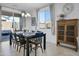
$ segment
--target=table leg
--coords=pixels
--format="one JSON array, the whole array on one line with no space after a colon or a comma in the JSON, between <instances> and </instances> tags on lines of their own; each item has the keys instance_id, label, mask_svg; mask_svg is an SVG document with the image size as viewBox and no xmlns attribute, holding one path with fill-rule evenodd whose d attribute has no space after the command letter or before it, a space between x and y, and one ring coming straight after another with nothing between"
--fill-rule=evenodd
<instances>
[{"instance_id":1,"label":"table leg","mask_svg":"<svg viewBox=\"0 0 79 59\"><path fill-rule=\"evenodd\" d=\"M24 46L24 51L23 55L25 56L25 43Z\"/></svg>"},{"instance_id":2,"label":"table leg","mask_svg":"<svg viewBox=\"0 0 79 59\"><path fill-rule=\"evenodd\" d=\"M46 34L44 34L44 38L43 45L45 51L46 48Z\"/></svg>"},{"instance_id":3,"label":"table leg","mask_svg":"<svg viewBox=\"0 0 79 59\"><path fill-rule=\"evenodd\" d=\"M26 43L27 45L27 50L26 53L28 57L29 55L29 40L28 38Z\"/></svg>"},{"instance_id":4,"label":"table leg","mask_svg":"<svg viewBox=\"0 0 79 59\"><path fill-rule=\"evenodd\" d=\"M10 40L9 41L11 46L12 44L12 39L11 41L12 38L10 33Z\"/></svg>"}]
</instances>

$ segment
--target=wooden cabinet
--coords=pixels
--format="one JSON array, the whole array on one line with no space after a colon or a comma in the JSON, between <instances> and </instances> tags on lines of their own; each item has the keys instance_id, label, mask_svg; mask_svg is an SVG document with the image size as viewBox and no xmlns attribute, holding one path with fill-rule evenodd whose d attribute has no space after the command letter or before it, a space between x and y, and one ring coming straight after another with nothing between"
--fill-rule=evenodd
<instances>
[{"instance_id":1,"label":"wooden cabinet","mask_svg":"<svg viewBox=\"0 0 79 59\"><path fill-rule=\"evenodd\" d=\"M78 33L77 28L77 19L65 19L57 21L57 46L61 44L59 43L65 43L66 44L73 45L75 50L77 51L77 47L78 49L77 44L77 31Z\"/></svg>"}]
</instances>

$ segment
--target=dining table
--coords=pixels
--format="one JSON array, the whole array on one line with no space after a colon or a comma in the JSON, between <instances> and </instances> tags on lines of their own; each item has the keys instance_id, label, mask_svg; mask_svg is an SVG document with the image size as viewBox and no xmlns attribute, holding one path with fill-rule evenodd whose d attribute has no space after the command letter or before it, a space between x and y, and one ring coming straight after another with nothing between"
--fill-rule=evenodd
<instances>
[{"instance_id":1,"label":"dining table","mask_svg":"<svg viewBox=\"0 0 79 59\"><path fill-rule=\"evenodd\" d=\"M29 42L30 44L29 39L35 38L39 37L35 35L37 32L29 32L17 31L19 32L14 32L18 35L21 34L26 38L24 39L28 41L26 41L27 46L26 44L27 47L26 52L26 56L29 56L30 55L29 50ZM42 44L43 42L43 49L46 50L46 33L44 33L40 36L44 38L41 40L43 40ZM10 39L9 42L11 46L12 44L12 35L13 33L11 33L10 35Z\"/></svg>"}]
</instances>

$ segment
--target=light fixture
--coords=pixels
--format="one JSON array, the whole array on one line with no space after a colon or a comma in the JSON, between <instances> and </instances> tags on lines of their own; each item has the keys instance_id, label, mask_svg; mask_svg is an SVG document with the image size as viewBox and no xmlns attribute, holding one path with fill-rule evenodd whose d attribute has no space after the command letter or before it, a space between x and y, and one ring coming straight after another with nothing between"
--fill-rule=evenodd
<instances>
[{"instance_id":1,"label":"light fixture","mask_svg":"<svg viewBox=\"0 0 79 59\"><path fill-rule=\"evenodd\" d=\"M26 16L24 17L30 17L32 16L28 13L24 15Z\"/></svg>"},{"instance_id":2,"label":"light fixture","mask_svg":"<svg viewBox=\"0 0 79 59\"><path fill-rule=\"evenodd\" d=\"M25 16L26 17L28 17L26 13Z\"/></svg>"},{"instance_id":3,"label":"light fixture","mask_svg":"<svg viewBox=\"0 0 79 59\"><path fill-rule=\"evenodd\" d=\"M26 13L22 13L22 16L26 15L24 14Z\"/></svg>"}]
</instances>

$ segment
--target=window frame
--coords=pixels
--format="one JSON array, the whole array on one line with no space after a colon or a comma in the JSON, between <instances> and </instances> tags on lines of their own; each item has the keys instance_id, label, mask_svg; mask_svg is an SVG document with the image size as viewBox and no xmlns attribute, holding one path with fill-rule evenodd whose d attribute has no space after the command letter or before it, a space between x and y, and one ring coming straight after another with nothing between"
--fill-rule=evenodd
<instances>
[{"instance_id":1,"label":"window frame","mask_svg":"<svg viewBox=\"0 0 79 59\"><path fill-rule=\"evenodd\" d=\"M41 29L51 29L52 25L51 20L51 14L50 11L51 13L50 9L50 6L46 6L46 7L39 9L37 13L38 18L39 28ZM39 17L40 19L39 14L41 10L45 12L44 18L45 18L43 23L41 23ZM50 23L50 27L48 28L47 28L46 24L48 23L45 23L49 20L48 19L46 20L46 11L50 12L49 13L48 12L49 16L50 20L49 18ZM40 24L44 24L45 27L41 28L40 25Z\"/></svg>"}]
</instances>

